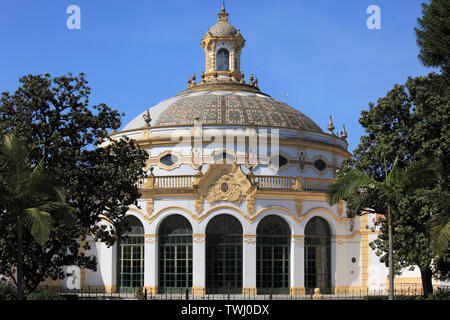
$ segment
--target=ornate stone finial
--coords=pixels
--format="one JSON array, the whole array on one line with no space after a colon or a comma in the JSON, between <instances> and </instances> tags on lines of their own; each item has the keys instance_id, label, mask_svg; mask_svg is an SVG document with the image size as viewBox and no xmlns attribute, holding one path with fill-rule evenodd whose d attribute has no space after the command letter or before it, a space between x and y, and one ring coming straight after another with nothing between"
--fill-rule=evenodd
<instances>
[{"instance_id":1,"label":"ornate stone finial","mask_svg":"<svg viewBox=\"0 0 450 320\"><path fill-rule=\"evenodd\" d=\"M150 124L152 120L150 114L149 110L148 108L146 112L143 116L145 122L148 128L149 126L150 128Z\"/></svg>"},{"instance_id":2,"label":"ornate stone finial","mask_svg":"<svg viewBox=\"0 0 450 320\"><path fill-rule=\"evenodd\" d=\"M345 125L343 125L343 130L341 132L341 138L345 140L347 139L347 132L345 128Z\"/></svg>"},{"instance_id":3,"label":"ornate stone finial","mask_svg":"<svg viewBox=\"0 0 450 320\"><path fill-rule=\"evenodd\" d=\"M196 85L196 77L195 72L192 77L192 85Z\"/></svg>"},{"instance_id":4,"label":"ornate stone finial","mask_svg":"<svg viewBox=\"0 0 450 320\"><path fill-rule=\"evenodd\" d=\"M189 88L192 84L191 79L191 77L189 77L187 83L188 81L188 86Z\"/></svg>"},{"instance_id":5,"label":"ornate stone finial","mask_svg":"<svg viewBox=\"0 0 450 320\"><path fill-rule=\"evenodd\" d=\"M313 300L322 300L323 298L323 296L320 291L320 288L315 288L314 291L313 298L312 296Z\"/></svg>"},{"instance_id":6,"label":"ornate stone finial","mask_svg":"<svg viewBox=\"0 0 450 320\"><path fill-rule=\"evenodd\" d=\"M258 87L258 80L256 76L255 77L254 81L254 85L257 89Z\"/></svg>"},{"instance_id":7,"label":"ornate stone finial","mask_svg":"<svg viewBox=\"0 0 450 320\"><path fill-rule=\"evenodd\" d=\"M334 131L335 128L332 121L332 116L330 115L329 119L329 123L328 127L329 133L334 135L333 131Z\"/></svg>"},{"instance_id":8,"label":"ornate stone finial","mask_svg":"<svg viewBox=\"0 0 450 320\"><path fill-rule=\"evenodd\" d=\"M201 79L201 83L205 83L206 82L205 79L205 73L203 72L201 76L202 80Z\"/></svg>"},{"instance_id":9,"label":"ornate stone finial","mask_svg":"<svg viewBox=\"0 0 450 320\"><path fill-rule=\"evenodd\" d=\"M228 22L228 20L229 14L226 12L224 3L223 1L221 11L218 15L219 19L219 21L223 21Z\"/></svg>"},{"instance_id":10,"label":"ornate stone finial","mask_svg":"<svg viewBox=\"0 0 450 320\"><path fill-rule=\"evenodd\" d=\"M253 85L254 81L254 77L252 73L249 79L250 80L249 84Z\"/></svg>"},{"instance_id":11,"label":"ornate stone finial","mask_svg":"<svg viewBox=\"0 0 450 320\"><path fill-rule=\"evenodd\" d=\"M244 74L242 71L240 75L241 76L240 83L245 83Z\"/></svg>"}]
</instances>

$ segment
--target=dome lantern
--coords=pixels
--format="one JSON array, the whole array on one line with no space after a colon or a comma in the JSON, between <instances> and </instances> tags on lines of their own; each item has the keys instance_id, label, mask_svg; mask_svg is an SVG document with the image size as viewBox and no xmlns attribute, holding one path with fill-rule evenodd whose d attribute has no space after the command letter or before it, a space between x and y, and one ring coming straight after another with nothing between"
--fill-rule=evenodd
<instances>
[{"instance_id":1,"label":"dome lantern","mask_svg":"<svg viewBox=\"0 0 450 320\"><path fill-rule=\"evenodd\" d=\"M218 14L218 22L210 28L201 41L201 46L203 47L205 55L205 82L220 80L225 80L239 83L243 79L243 75L240 70L240 57L241 51L245 44L245 40L241 34L239 29L237 29L228 22L229 14L226 12L224 2L221 10ZM217 78L214 76L217 72Z\"/></svg>"}]
</instances>

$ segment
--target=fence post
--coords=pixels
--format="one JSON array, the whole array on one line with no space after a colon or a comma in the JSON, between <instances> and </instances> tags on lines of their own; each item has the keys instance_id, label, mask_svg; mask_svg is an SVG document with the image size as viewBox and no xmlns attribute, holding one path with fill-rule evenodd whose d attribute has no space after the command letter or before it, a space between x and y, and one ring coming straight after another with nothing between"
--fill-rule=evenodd
<instances>
[{"instance_id":1,"label":"fence post","mask_svg":"<svg viewBox=\"0 0 450 320\"><path fill-rule=\"evenodd\" d=\"M186 288L186 300L189 300L189 288Z\"/></svg>"}]
</instances>

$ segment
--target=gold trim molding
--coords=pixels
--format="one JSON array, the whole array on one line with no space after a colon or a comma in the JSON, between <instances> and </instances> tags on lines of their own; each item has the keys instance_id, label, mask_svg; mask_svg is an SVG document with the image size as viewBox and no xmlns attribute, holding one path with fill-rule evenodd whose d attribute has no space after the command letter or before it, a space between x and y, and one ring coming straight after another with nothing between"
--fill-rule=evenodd
<instances>
[{"instance_id":1,"label":"gold trim molding","mask_svg":"<svg viewBox=\"0 0 450 320\"><path fill-rule=\"evenodd\" d=\"M205 295L206 292L205 287L201 286L195 286L193 287L192 288L192 295L196 296L200 296Z\"/></svg>"},{"instance_id":2,"label":"gold trim molding","mask_svg":"<svg viewBox=\"0 0 450 320\"><path fill-rule=\"evenodd\" d=\"M253 295L253 296L257 294L257 288L255 287L243 287L242 292L243 295L247 295L248 296Z\"/></svg>"}]
</instances>

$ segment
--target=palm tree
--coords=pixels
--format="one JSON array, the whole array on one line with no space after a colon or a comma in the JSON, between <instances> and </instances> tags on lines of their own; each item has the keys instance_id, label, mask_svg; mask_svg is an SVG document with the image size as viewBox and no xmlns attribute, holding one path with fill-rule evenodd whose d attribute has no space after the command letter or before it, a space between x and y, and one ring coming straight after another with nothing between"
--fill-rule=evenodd
<instances>
[{"instance_id":1,"label":"palm tree","mask_svg":"<svg viewBox=\"0 0 450 320\"><path fill-rule=\"evenodd\" d=\"M341 176L333 183L329 185L327 191L328 201L330 205L335 205L341 200L346 200L348 207L357 214L361 214L370 210L375 211L379 214L384 214L386 218L388 226L388 239L389 245L388 254L389 276L389 299L393 300L394 293L393 250L393 220L398 212L396 212L405 188L411 191L419 189L425 180L435 177L437 171L435 162L428 162L418 166L414 166L410 167L401 174L398 168L398 158L397 156L389 173L387 167L385 160L385 177L384 181L378 181L373 177L364 172L354 168L349 169L347 173ZM369 209L368 206L374 206Z\"/></svg>"},{"instance_id":2,"label":"palm tree","mask_svg":"<svg viewBox=\"0 0 450 320\"><path fill-rule=\"evenodd\" d=\"M49 183L49 178L43 167L43 159L38 165L32 166L29 161L27 147L12 135L6 135L0 145L0 174L3 180L0 180L0 203L4 209L3 214L9 214L13 215L16 221L17 233L17 292L19 301L23 299L23 239L24 227L29 230L36 242L41 246L45 244L49 237L51 229L52 217L58 218L66 225L72 225L74 221L72 213L75 210L69 206L65 200L65 194L62 189Z\"/></svg>"},{"instance_id":3,"label":"palm tree","mask_svg":"<svg viewBox=\"0 0 450 320\"><path fill-rule=\"evenodd\" d=\"M439 197L438 202L438 212L434 214L430 222L431 230L431 240L432 252L435 258L438 259L443 256L449 248L450 238L450 196L449 192L441 191L440 193L431 195L429 194L426 196Z\"/></svg>"}]
</instances>

